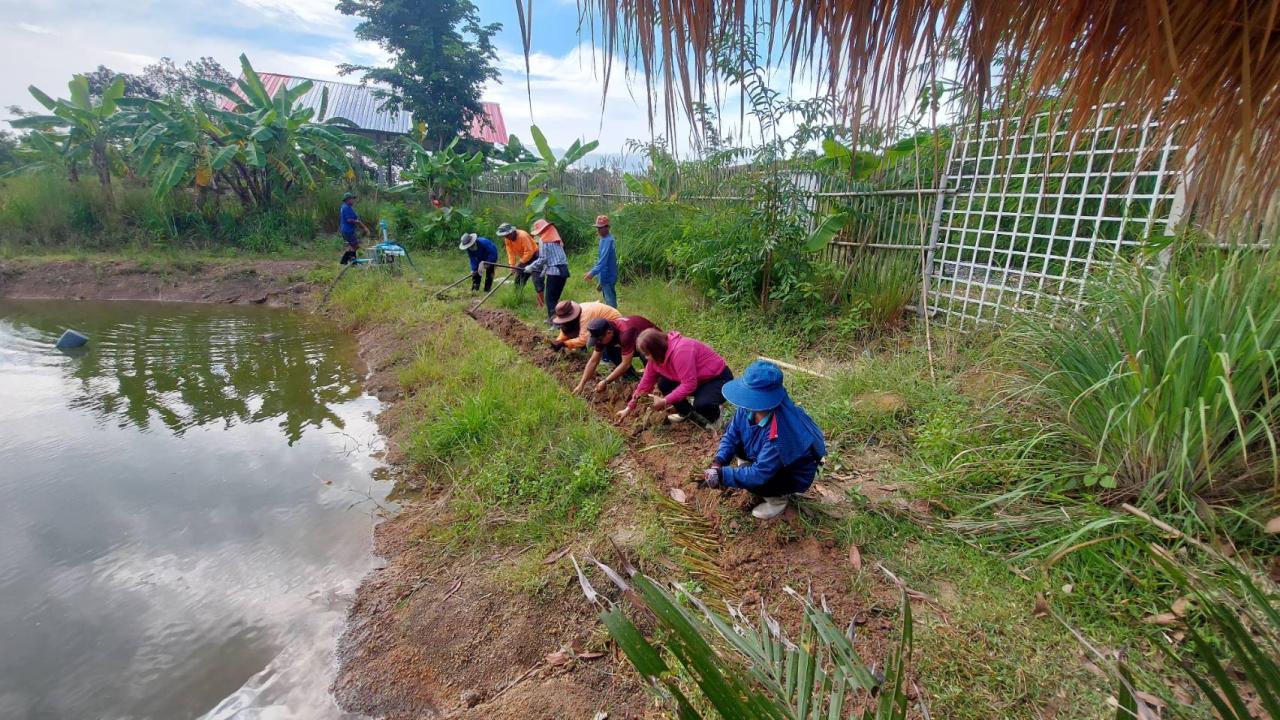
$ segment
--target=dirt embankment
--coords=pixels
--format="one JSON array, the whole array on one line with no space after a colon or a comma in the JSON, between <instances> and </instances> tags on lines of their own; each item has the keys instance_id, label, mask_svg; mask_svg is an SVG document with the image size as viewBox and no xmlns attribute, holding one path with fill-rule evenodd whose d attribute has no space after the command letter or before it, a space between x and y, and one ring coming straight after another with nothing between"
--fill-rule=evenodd
<instances>
[{"instance_id":1,"label":"dirt embankment","mask_svg":"<svg viewBox=\"0 0 1280 720\"><path fill-rule=\"evenodd\" d=\"M359 339L363 358L371 373L365 387L390 404L378 419L388 445L387 457L399 491L411 494L398 514L381 522L375 530L375 551L387 564L364 579L357 593L338 652L340 667L332 691L346 710L392 720L431 718L504 719L596 718L599 712L612 719L644 717L648 700L637 679L605 644L593 609L581 597L566 558L553 558L568 570L563 582L554 582L535 595L496 579L504 568L518 561L530 548L455 551L434 538L451 523L448 488L429 486L398 449L412 425L413 405L396 376L430 328L408 329L383 325L364 330Z\"/></svg>"},{"instance_id":2,"label":"dirt embankment","mask_svg":"<svg viewBox=\"0 0 1280 720\"><path fill-rule=\"evenodd\" d=\"M431 487L397 449L411 425L413 400L404 396L396 375L429 327L412 331L380 325L359 338L371 374L367 387L391 404L380 418L399 488L419 490L398 515L381 523L376 532L377 552L388 564L368 577L359 590L339 649L340 669L333 690L345 709L394 720L413 718L593 718L603 712L611 719L649 717L652 707L646 691L600 627L595 610L583 597L566 553L592 554L619 568L636 558L628 545L636 536L633 511L638 495L652 493L668 499L658 503L681 551L642 570L662 580L691 574L714 594L752 606L762 602L785 624L795 629L802 608L782 592L788 586L824 599L840 623L857 624L856 647L868 663L882 665L896 628L897 592L872 573L864 571L863 592L855 592L857 570L832 539L817 538L794 509L777 522L762 523L750 517L751 498L742 493L698 490L694 474L708 462L718 438L695 427L662 425L659 417L644 418L623 430L628 448L615 464L617 481L625 486L596 537L576 539L568 548L531 560L550 568L550 580L534 595L496 579L531 549L514 548L456 554L446 549L435 532L450 525L448 488ZM541 332L503 311L478 312L475 320L570 388L576 383L583 361L551 350ZM611 419L633 385L618 385L592 403L602 418Z\"/></svg>"},{"instance_id":3,"label":"dirt embankment","mask_svg":"<svg viewBox=\"0 0 1280 720\"><path fill-rule=\"evenodd\" d=\"M125 300L215 303L260 304L289 307L303 307L313 302L314 285L306 281L306 273L316 266L313 261L250 261L230 263L193 261L183 262L146 263L130 260L72 260L66 261L10 260L0 262L0 297L25 299Z\"/></svg>"}]
</instances>

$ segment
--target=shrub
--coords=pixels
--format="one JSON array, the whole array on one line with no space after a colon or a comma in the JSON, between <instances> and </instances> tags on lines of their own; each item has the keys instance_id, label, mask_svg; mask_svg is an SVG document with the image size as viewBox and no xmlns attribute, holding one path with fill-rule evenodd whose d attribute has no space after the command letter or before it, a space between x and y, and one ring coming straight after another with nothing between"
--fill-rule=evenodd
<instances>
[{"instance_id":1,"label":"shrub","mask_svg":"<svg viewBox=\"0 0 1280 720\"><path fill-rule=\"evenodd\" d=\"M1263 254L1213 254L1188 259L1182 267L1160 276L1136 264L1117 267L1112 281L1094 297L1095 305L1071 319L1052 324L1038 320L1025 328L1027 371L1039 379L1042 396L1058 411L1069 435L1091 462L1113 472L1118 494L1193 514L1197 495L1233 493L1255 484L1280 481L1280 462L1275 435L1278 385L1277 350L1280 345L1280 261L1274 251Z\"/></svg>"},{"instance_id":2,"label":"shrub","mask_svg":"<svg viewBox=\"0 0 1280 720\"><path fill-rule=\"evenodd\" d=\"M915 295L920 282L920 258L916 252L859 247L847 260L843 278L839 281L836 296L845 304L859 309L869 333L882 333L902 324L907 306Z\"/></svg>"}]
</instances>

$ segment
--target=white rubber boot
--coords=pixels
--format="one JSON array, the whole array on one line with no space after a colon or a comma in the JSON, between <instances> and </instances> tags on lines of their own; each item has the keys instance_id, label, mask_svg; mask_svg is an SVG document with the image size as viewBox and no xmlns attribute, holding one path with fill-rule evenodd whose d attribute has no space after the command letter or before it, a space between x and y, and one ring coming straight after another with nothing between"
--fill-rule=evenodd
<instances>
[{"instance_id":1,"label":"white rubber boot","mask_svg":"<svg viewBox=\"0 0 1280 720\"><path fill-rule=\"evenodd\" d=\"M670 423L677 423L685 421L687 418L687 416L676 413L668 414L667 419Z\"/></svg>"},{"instance_id":2,"label":"white rubber boot","mask_svg":"<svg viewBox=\"0 0 1280 720\"><path fill-rule=\"evenodd\" d=\"M781 497L765 497L763 502L758 505L752 510L752 514L755 518L765 520L772 519L780 515L787 509L789 502L787 496Z\"/></svg>"}]
</instances>

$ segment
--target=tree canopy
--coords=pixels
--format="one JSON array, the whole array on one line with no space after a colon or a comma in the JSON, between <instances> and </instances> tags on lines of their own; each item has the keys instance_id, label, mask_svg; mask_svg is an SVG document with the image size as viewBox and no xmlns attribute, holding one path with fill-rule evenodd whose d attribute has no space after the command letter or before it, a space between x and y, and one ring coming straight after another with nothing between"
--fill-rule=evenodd
<instances>
[{"instance_id":1,"label":"tree canopy","mask_svg":"<svg viewBox=\"0 0 1280 720\"><path fill-rule=\"evenodd\" d=\"M341 0L336 7L343 13L364 18L355 30L357 38L376 42L392 56L390 67L345 64L340 68L343 73L361 73L364 80L390 88L379 92L384 108L409 111L417 124L423 127L427 146L437 149L442 148L465 131L475 117L484 116L480 96L485 82L499 77L492 38L501 28L500 24L482 24L476 6L469 0Z\"/></svg>"}]
</instances>

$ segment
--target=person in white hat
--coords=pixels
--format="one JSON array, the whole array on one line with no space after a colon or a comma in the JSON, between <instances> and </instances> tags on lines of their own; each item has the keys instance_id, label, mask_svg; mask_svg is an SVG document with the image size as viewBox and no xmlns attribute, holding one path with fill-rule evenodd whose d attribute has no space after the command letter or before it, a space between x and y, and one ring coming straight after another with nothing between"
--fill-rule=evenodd
<instances>
[{"instance_id":1,"label":"person in white hat","mask_svg":"<svg viewBox=\"0 0 1280 720\"><path fill-rule=\"evenodd\" d=\"M498 256L496 245L489 238L480 237L475 233L466 233L461 236L459 249L466 251L469 257L472 276L472 291L476 293L480 289L481 268L485 275L484 289L487 293L491 289L495 272L495 266Z\"/></svg>"}]
</instances>

